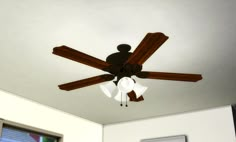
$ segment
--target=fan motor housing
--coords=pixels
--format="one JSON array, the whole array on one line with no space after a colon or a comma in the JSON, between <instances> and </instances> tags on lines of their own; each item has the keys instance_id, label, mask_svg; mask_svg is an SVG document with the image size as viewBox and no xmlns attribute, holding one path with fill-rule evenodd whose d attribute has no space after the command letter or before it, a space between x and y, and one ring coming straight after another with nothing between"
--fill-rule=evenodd
<instances>
[{"instance_id":1,"label":"fan motor housing","mask_svg":"<svg viewBox=\"0 0 236 142\"><path fill-rule=\"evenodd\" d=\"M112 65L107 69L105 70L107 71L116 76L117 76L117 81L122 78L125 77L132 77L130 76L134 75L142 70L142 65L134 64L127 64L126 62L131 54L133 53L131 52L129 52L131 48L131 46L127 44L121 44L117 46L117 48L119 52L114 53L110 55L106 58L106 62Z\"/></svg>"}]
</instances>

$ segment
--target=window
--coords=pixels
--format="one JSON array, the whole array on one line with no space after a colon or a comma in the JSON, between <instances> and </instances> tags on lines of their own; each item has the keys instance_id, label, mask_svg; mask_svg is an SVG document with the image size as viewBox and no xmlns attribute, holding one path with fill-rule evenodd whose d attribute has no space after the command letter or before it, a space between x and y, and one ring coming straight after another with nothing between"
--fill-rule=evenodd
<instances>
[{"instance_id":1,"label":"window","mask_svg":"<svg viewBox=\"0 0 236 142\"><path fill-rule=\"evenodd\" d=\"M181 135L177 136L173 136L167 137L157 138L149 139L141 140L141 142L187 142L186 136L184 135Z\"/></svg>"},{"instance_id":2,"label":"window","mask_svg":"<svg viewBox=\"0 0 236 142\"><path fill-rule=\"evenodd\" d=\"M55 133L40 129L24 125L8 121L4 120L0 120L0 142L62 142L62 135L60 134Z\"/></svg>"},{"instance_id":3,"label":"window","mask_svg":"<svg viewBox=\"0 0 236 142\"><path fill-rule=\"evenodd\" d=\"M232 112L234 124L235 133L236 135L236 104L235 104L233 105L232 106Z\"/></svg>"}]
</instances>

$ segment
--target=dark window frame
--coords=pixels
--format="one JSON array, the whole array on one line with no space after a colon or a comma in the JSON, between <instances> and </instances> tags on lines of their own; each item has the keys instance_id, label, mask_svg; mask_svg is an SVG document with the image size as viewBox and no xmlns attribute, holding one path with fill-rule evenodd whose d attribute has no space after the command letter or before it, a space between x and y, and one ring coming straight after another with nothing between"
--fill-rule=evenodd
<instances>
[{"instance_id":1,"label":"dark window frame","mask_svg":"<svg viewBox=\"0 0 236 142\"><path fill-rule=\"evenodd\" d=\"M236 104L232 105L231 104L232 111L232 113L234 125L235 136L236 134Z\"/></svg>"},{"instance_id":2,"label":"dark window frame","mask_svg":"<svg viewBox=\"0 0 236 142\"><path fill-rule=\"evenodd\" d=\"M188 142L187 135L173 135L175 136L170 136L155 138L143 139L139 142L154 142L157 141L155 142L164 141L169 141L170 140L183 138L184 142Z\"/></svg>"},{"instance_id":3,"label":"dark window frame","mask_svg":"<svg viewBox=\"0 0 236 142\"><path fill-rule=\"evenodd\" d=\"M47 136L56 137L58 140L58 142L63 142L63 135L58 133L53 132L46 130L30 126L14 122L0 118L0 138L2 134L2 130L5 124L5 126L7 126L21 130L22 130L35 133L40 134Z\"/></svg>"}]
</instances>

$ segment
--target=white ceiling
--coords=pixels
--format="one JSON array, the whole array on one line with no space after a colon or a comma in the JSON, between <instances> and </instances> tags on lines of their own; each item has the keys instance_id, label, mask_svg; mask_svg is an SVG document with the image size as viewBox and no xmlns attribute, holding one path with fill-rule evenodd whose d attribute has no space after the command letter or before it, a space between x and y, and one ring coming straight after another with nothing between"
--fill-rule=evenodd
<instances>
[{"instance_id":1,"label":"white ceiling","mask_svg":"<svg viewBox=\"0 0 236 142\"><path fill-rule=\"evenodd\" d=\"M236 27L236 0L230 0L141 0L112 0L108 1L102 0L0 0L0 88L4 90L54 108L103 124L108 124L139 119L179 113L231 104L236 102L236 56ZM149 87L144 95L145 101L138 103L130 103L128 108L120 107L119 103L106 97L100 90L98 85L91 86L76 90L67 92L58 89L57 85L105 73L104 72L52 54L53 46L66 45L75 49L104 60L108 55L117 51L116 46L122 43L127 43L131 45L133 51L148 32L162 32L170 37L166 43L149 58L143 66L143 70L191 73L198 73L203 75L203 81L194 83L171 81L136 79L140 83Z\"/></svg>"}]
</instances>

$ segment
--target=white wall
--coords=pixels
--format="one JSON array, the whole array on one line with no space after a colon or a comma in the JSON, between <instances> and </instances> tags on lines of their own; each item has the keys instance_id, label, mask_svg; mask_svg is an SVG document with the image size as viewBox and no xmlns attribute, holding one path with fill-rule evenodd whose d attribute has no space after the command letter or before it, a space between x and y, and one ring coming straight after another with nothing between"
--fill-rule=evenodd
<instances>
[{"instance_id":1,"label":"white wall","mask_svg":"<svg viewBox=\"0 0 236 142\"><path fill-rule=\"evenodd\" d=\"M136 121L104 126L104 142L140 142L141 139L145 139L152 138L167 136L176 135L181 135L183 134L188 136L188 142L235 142L236 140L234 130L232 114L230 106L227 107L225 107L208 110L189 113L156 118L144 120Z\"/></svg>"},{"instance_id":2,"label":"white wall","mask_svg":"<svg viewBox=\"0 0 236 142\"><path fill-rule=\"evenodd\" d=\"M55 109L50 108L34 102L21 98L6 92L0 90L0 118L12 121L31 126L43 129L54 132L59 133L64 135L64 142L74 142L72 141L81 142L102 142L103 126L99 124L65 113Z\"/></svg>"},{"instance_id":3,"label":"white wall","mask_svg":"<svg viewBox=\"0 0 236 142\"><path fill-rule=\"evenodd\" d=\"M235 142L236 140L234 130L231 108L229 106L220 108L183 114L137 121L122 123L111 125L104 125L104 142L138 142L142 139L184 134L188 136L189 142ZM74 116L42 105L25 99L3 91L0 91L0 118L3 118L12 121L55 132L60 133L64 135L64 142L78 141L79 142L102 142L102 125L80 118Z\"/></svg>"}]
</instances>

